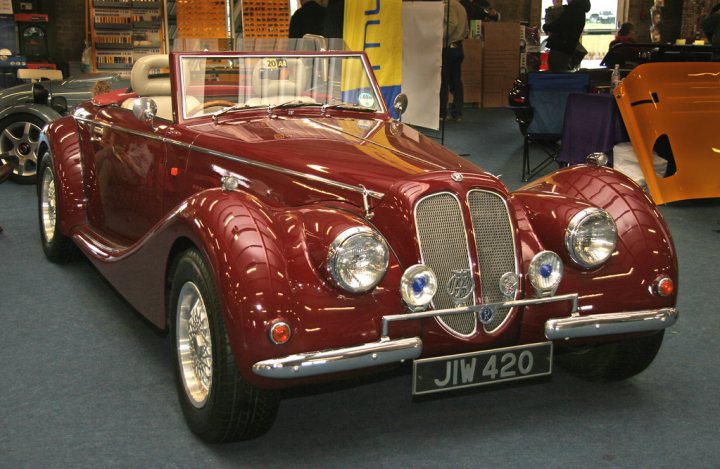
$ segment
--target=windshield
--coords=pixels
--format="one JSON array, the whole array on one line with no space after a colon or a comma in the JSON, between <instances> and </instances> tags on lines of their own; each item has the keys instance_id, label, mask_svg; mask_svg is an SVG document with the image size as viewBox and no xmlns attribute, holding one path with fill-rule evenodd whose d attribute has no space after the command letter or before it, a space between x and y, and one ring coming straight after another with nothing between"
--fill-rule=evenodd
<instances>
[{"instance_id":1,"label":"windshield","mask_svg":"<svg viewBox=\"0 0 720 469\"><path fill-rule=\"evenodd\" d=\"M361 55L228 55L215 54L204 56L182 56L180 60L181 86L183 114L185 119L212 114L216 116L259 107L276 108L318 107L376 112L385 112L381 99L376 93L370 76Z\"/></svg>"}]
</instances>

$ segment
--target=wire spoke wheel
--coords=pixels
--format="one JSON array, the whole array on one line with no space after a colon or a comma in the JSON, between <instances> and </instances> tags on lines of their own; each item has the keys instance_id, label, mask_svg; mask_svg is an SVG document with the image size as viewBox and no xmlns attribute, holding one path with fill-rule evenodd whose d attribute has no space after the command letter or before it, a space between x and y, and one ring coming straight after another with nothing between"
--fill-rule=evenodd
<instances>
[{"instance_id":1,"label":"wire spoke wheel","mask_svg":"<svg viewBox=\"0 0 720 469\"><path fill-rule=\"evenodd\" d=\"M186 282L182 287L179 294L177 310L177 351L182 381L189 400L197 408L204 406L211 391L213 372L212 341L206 308L201 294L194 282Z\"/></svg>"},{"instance_id":2,"label":"wire spoke wheel","mask_svg":"<svg viewBox=\"0 0 720 469\"><path fill-rule=\"evenodd\" d=\"M55 184L53 174L48 166L42 176L40 192L41 216L41 225L46 242L52 242L54 237L57 218L56 208L57 206Z\"/></svg>"}]
</instances>

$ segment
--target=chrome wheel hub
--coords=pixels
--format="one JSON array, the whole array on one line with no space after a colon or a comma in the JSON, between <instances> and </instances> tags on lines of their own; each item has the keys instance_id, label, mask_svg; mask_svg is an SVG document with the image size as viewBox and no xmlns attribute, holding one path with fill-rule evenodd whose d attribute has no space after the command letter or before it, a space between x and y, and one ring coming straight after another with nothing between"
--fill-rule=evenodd
<instances>
[{"instance_id":1,"label":"chrome wheel hub","mask_svg":"<svg viewBox=\"0 0 720 469\"><path fill-rule=\"evenodd\" d=\"M51 243L54 237L57 215L56 193L53 175L51 169L47 167L42 176L40 193L41 217L43 232L46 242Z\"/></svg>"},{"instance_id":2,"label":"chrome wheel hub","mask_svg":"<svg viewBox=\"0 0 720 469\"><path fill-rule=\"evenodd\" d=\"M186 395L195 408L201 408L206 402L211 390L213 369L212 342L207 313L203 299L196 285L192 282L186 282L181 288L178 299L176 319L177 340L176 344L181 377Z\"/></svg>"},{"instance_id":3,"label":"chrome wheel hub","mask_svg":"<svg viewBox=\"0 0 720 469\"><path fill-rule=\"evenodd\" d=\"M35 176L37 169L37 149L41 132L41 128L30 122L21 122L13 123L6 127L0 135L0 152L4 155L15 157L17 160L17 164L12 172L19 176Z\"/></svg>"}]
</instances>

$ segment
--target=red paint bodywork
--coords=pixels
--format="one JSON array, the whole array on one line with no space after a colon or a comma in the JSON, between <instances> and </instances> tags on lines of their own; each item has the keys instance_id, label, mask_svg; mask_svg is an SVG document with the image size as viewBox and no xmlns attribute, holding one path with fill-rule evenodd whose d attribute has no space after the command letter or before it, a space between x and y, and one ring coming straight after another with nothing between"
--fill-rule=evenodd
<instances>
[{"instance_id":1,"label":"red paint bodywork","mask_svg":"<svg viewBox=\"0 0 720 469\"><path fill-rule=\"evenodd\" d=\"M562 255L566 272L557 294L578 293L581 314L638 310L675 305L676 295L662 299L651 292L651 282L661 274L670 276L677 286L677 264L670 234L654 204L626 177L609 169L583 166L562 170L510 193L498 179L381 112L373 115L342 111L322 112L317 108L278 111L269 117L266 110L238 112L217 125L209 118L159 125L155 130L137 121L130 110L87 103L75 114L50 123L44 144L52 150L59 182L61 231L73 239L109 281L153 324L166 328L167 276L173 256L190 246L198 248L212 267L236 361L246 379L257 386L268 388L299 384L300 380L273 381L253 374L250 367L258 361L298 353L352 346L379 340L382 316L406 312L398 287L403 270L420 261L413 216L415 202L433 192L452 191L462 200L471 187L495 192L507 200L517 248L519 271L524 274L534 254L547 248ZM392 323L391 338L421 336L424 356L463 352L544 340L543 325L548 318L568 316L570 306L560 303L517 309L499 330L489 335L481 329L467 340L451 335L434 319ZM367 295L352 295L333 287L325 271L328 244L346 228L370 225L385 237L391 249L390 266L381 283ZM605 265L590 271L576 267L566 254L563 238L570 217L587 206L603 207L615 218L620 236L615 254ZM199 148L270 164L384 193L382 200L370 199L373 217L365 217L361 193L200 152ZM285 320L292 328L293 338L285 345L274 345L267 336L271 324ZM106 128L101 142L93 141L95 123L118 125L156 138L151 139ZM221 191L221 176L235 175L242 184L234 193ZM520 298L533 294L526 276L522 275ZM463 182L454 182L449 176L455 171L464 174ZM473 246L475 233L467 229L468 240ZM474 272L479 271L474 253L471 257ZM127 155L145 163L128 163ZM462 203L466 218L470 219L467 204Z\"/></svg>"}]
</instances>

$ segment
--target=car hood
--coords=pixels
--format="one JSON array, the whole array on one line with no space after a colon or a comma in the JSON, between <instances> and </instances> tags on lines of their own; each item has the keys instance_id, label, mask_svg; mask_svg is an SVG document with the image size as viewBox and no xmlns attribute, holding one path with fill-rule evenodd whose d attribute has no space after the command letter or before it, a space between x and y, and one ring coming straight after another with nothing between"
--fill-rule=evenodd
<instances>
[{"instance_id":1,"label":"car hood","mask_svg":"<svg viewBox=\"0 0 720 469\"><path fill-rule=\"evenodd\" d=\"M720 73L720 62L701 62L671 63L645 63L637 67L624 79L615 96L640 166L642 170L650 193L655 203L659 204L686 199L720 197L720 147L717 136L717 111L720 100L720 89L718 85ZM675 171L667 176L655 174L653 166L653 152L674 161Z\"/></svg>"},{"instance_id":2,"label":"car hood","mask_svg":"<svg viewBox=\"0 0 720 469\"><path fill-rule=\"evenodd\" d=\"M397 122L369 119L314 117L301 118L270 117L256 120L193 126L193 130L200 132L194 143L195 146L262 162L298 172L357 186L361 185L371 190L383 192L400 180L410 179L436 171L460 171L483 172L480 168L465 160L406 125Z\"/></svg>"}]
</instances>

